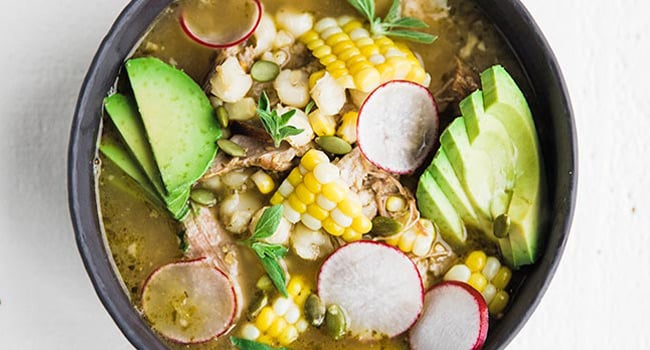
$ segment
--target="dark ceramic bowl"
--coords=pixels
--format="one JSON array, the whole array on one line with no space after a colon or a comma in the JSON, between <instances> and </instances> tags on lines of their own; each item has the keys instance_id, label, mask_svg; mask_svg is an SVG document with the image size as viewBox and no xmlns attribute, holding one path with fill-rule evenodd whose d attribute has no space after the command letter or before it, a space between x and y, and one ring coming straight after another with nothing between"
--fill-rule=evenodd
<instances>
[{"instance_id":1,"label":"dark ceramic bowl","mask_svg":"<svg viewBox=\"0 0 650 350\"><path fill-rule=\"evenodd\" d=\"M538 263L526 270L527 277L520 286L506 316L491 327L485 349L504 348L522 327L536 307L548 286L560 260L568 235L575 203L576 185L576 143L574 121L568 95L556 60L541 32L525 8L516 0L478 0L480 7L495 24L517 56L528 80L528 87L524 89L529 101L534 101L533 110L540 138L548 182L547 207L547 219L542 229L546 236L545 249ZM72 126L69 148L68 183L70 210L78 244L85 266L100 299L121 330L137 349L166 349L164 345L131 305L114 268L106 242L100 228L97 204L94 164L104 97L114 83L119 68L155 18L173 0L133 0L119 17L102 43L93 61L81 90Z\"/></svg>"}]
</instances>

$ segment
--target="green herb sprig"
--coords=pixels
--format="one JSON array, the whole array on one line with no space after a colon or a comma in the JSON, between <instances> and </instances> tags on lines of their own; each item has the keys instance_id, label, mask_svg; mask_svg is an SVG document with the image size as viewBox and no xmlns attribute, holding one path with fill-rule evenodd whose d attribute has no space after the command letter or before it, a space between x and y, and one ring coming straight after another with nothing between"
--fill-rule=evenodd
<instances>
[{"instance_id":1,"label":"green herb sprig","mask_svg":"<svg viewBox=\"0 0 650 350\"><path fill-rule=\"evenodd\" d=\"M249 340L241 338L233 337L231 335L230 340L232 344L241 350L289 350L283 347L281 348L275 348L268 345Z\"/></svg>"},{"instance_id":2,"label":"green herb sprig","mask_svg":"<svg viewBox=\"0 0 650 350\"><path fill-rule=\"evenodd\" d=\"M369 20L371 32L376 36L383 35L413 41L415 42L429 44L435 41L437 37L433 35L421 32L410 30L415 29L429 28L427 24L421 20L410 17L401 17L399 13L400 4L400 0L393 0L391 7L387 15L384 19L376 16L374 0L348 0L348 3L352 6Z\"/></svg>"},{"instance_id":3,"label":"green herb sprig","mask_svg":"<svg viewBox=\"0 0 650 350\"><path fill-rule=\"evenodd\" d=\"M263 91L259 101L259 104L257 110L258 115L265 129L274 141L275 147L279 147L282 141L283 140L290 136L298 135L304 131L303 129L299 129L291 125L287 125L290 120L295 114L296 110L294 109L279 116L277 110L271 110L270 103L267 94Z\"/></svg>"},{"instance_id":4,"label":"green herb sprig","mask_svg":"<svg viewBox=\"0 0 650 350\"><path fill-rule=\"evenodd\" d=\"M275 205L265 210L256 225L255 230L252 236L244 242L247 245L254 251L260 260L262 265L276 288L283 296L287 297L286 282L286 277L284 269L280 265L279 260L285 257L288 251L287 247L277 244L272 244L262 241L273 235L280 223L284 208L280 205Z\"/></svg>"}]
</instances>

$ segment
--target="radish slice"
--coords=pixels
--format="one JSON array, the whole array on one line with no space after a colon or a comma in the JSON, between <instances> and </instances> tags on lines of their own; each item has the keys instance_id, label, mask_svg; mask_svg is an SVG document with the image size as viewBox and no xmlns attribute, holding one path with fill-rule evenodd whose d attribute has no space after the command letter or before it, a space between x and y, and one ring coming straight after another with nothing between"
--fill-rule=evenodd
<instances>
[{"instance_id":1,"label":"radish slice","mask_svg":"<svg viewBox=\"0 0 650 350\"><path fill-rule=\"evenodd\" d=\"M318 293L325 305L337 304L346 312L352 335L364 339L374 338L377 334L393 337L405 332L417 319L423 307L423 287L421 277L415 264L402 252L382 243L371 241L360 241L343 246L328 257L321 267L318 278Z\"/></svg>"},{"instance_id":2,"label":"radish slice","mask_svg":"<svg viewBox=\"0 0 650 350\"><path fill-rule=\"evenodd\" d=\"M425 160L437 141L439 120L436 102L430 91L425 87L409 81L390 81L380 86L370 94L360 109L357 125L358 144L365 157L372 163L382 169L395 174L409 174L414 172Z\"/></svg>"},{"instance_id":3,"label":"radish slice","mask_svg":"<svg viewBox=\"0 0 650 350\"><path fill-rule=\"evenodd\" d=\"M192 40L207 47L219 49L238 45L248 39L255 31L260 23L263 11L260 0L214 0L210 1L195 1L185 7L181 12L180 23L183 30Z\"/></svg>"},{"instance_id":4,"label":"radish slice","mask_svg":"<svg viewBox=\"0 0 650 350\"><path fill-rule=\"evenodd\" d=\"M480 349L484 344L488 330L488 308L481 294L468 285L461 282L451 281L438 284L428 291L425 297L425 304L422 316L411 330L409 340L412 350L459 349Z\"/></svg>"},{"instance_id":5,"label":"radish slice","mask_svg":"<svg viewBox=\"0 0 650 350\"><path fill-rule=\"evenodd\" d=\"M227 276L204 258L196 260L172 263L162 266L151 274L145 283L142 295L142 302L144 314L151 323L153 328L167 338L173 341L184 344L202 343L224 334L232 326L236 311L237 299L233 285Z\"/></svg>"}]
</instances>

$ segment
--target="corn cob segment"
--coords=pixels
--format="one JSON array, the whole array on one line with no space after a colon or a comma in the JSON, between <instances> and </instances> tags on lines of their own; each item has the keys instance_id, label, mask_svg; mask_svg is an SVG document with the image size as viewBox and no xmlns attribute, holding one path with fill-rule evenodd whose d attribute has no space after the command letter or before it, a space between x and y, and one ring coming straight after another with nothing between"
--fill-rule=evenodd
<instances>
[{"instance_id":1,"label":"corn cob segment","mask_svg":"<svg viewBox=\"0 0 650 350\"><path fill-rule=\"evenodd\" d=\"M467 283L483 295L488 306L490 314L495 315L501 314L507 305L509 300L509 296L506 290L512 276L512 272L508 267L501 265L500 261L496 257L488 256L483 251L477 250L472 252L466 257L465 262L453 266L444 276L444 280L454 280Z\"/></svg>"},{"instance_id":2,"label":"corn cob segment","mask_svg":"<svg viewBox=\"0 0 650 350\"><path fill-rule=\"evenodd\" d=\"M290 174L280 186L271 200L272 205L282 204L284 208L283 214L287 220L294 224L300 221L308 228L315 231L322 228L330 234L342 238L348 242L360 240L364 234L370 231L372 225L370 220L362 214L362 206L360 201L341 179L338 168L330 163L329 159L323 152L312 149L303 156L299 166L292 170Z\"/></svg>"},{"instance_id":3,"label":"corn cob segment","mask_svg":"<svg viewBox=\"0 0 650 350\"><path fill-rule=\"evenodd\" d=\"M322 19L315 24L313 29L304 34L300 39L333 77L345 88L356 89L366 92L370 92L384 82L401 79L415 82L419 84L425 84L428 79L426 71L415 55L408 46L402 43L397 43L385 36L372 36L360 20L345 16L337 19L329 17Z\"/></svg>"},{"instance_id":4,"label":"corn cob segment","mask_svg":"<svg viewBox=\"0 0 650 350\"><path fill-rule=\"evenodd\" d=\"M306 298L310 295L311 291L300 277L293 277L289 282L287 286L288 298L280 296L260 311L255 318L241 327L240 332L241 336L245 339L267 344L273 346L286 346L294 342L307 328L308 324L304 317L303 309Z\"/></svg>"},{"instance_id":5,"label":"corn cob segment","mask_svg":"<svg viewBox=\"0 0 650 350\"><path fill-rule=\"evenodd\" d=\"M404 232L390 237L385 242L390 245L398 248L405 253L411 253L419 257L425 256L429 253L436 238L436 232L433 223L426 219L419 219L417 223L412 227Z\"/></svg>"}]
</instances>

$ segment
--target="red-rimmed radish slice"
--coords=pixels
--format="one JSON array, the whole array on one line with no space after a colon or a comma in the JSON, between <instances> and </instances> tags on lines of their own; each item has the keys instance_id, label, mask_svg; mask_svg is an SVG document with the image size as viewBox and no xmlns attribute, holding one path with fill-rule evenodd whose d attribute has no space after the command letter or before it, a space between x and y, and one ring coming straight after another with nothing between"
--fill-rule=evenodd
<instances>
[{"instance_id":1,"label":"red-rimmed radish slice","mask_svg":"<svg viewBox=\"0 0 650 350\"><path fill-rule=\"evenodd\" d=\"M423 313L419 320L410 331L409 340L412 350L428 350L445 349L474 350L482 348L488 332L488 308L481 294L465 283L453 281L441 283L435 286L426 293Z\"/></svg>"},{"instance_id":2,"label":"red-rimmed radish slice","mask_svg":"<svg viewBox=\"0 0 650 350\"><path fill-rule=\"evenodd\" d=\"M195 1L187 3L181 12L180 23L183 31L193 40L202 45L212 48L225 48L238 45L248 39L256 30L261 20L263 11L260 0L210 0L206 1Z\"/></svg>"},{"instance_id":3,"label":"red-rimmed radish slice","mask_svg":"<svg viewBox=\"0 0 650 350\"><path fill-rule=\"evenodd\" d=\"M237 307L237 299L233 285L227 275L217 268L205 258L195 260L171 263L163 266L152 273L145 283L142 295L142 305L144 313L154 329L167 338L175 342L186 344L201 343L222 335L232 327Z\"/></svg>"},{"instance_id":4,"label":"red-rimmed radish slice","mask_svg":"<svg viewBox=\"0 0 650 350\"><path fill-rule=\"evenodd\" d=\"M423 287L421 277L415 264L402 252L382 243L371 241L361 241L345 245L330 255L321 267L318 278L318 293L325 305L336 304L344 310L348 319L349 329L352 335L364 339L371 338L378 334L393 337L405 332L417 319L423 307Z\"/></svg>"},{"instance_id":5,"label":"red-rimmed radish slice","mask_svg":"<svg viewBox=\"0 0 650 350\"><path fill-rule=\"evenodd\" d=\"M430 91L425 87L412 82L399 80L385 83L374 90L366 99L360 109L357 125L358 144L365 157L372 163L382 169L395 174L409 174L415 171L425 160L435 145L438 137L439 116L436 102Z\"/></svg>"}]
</instances>

